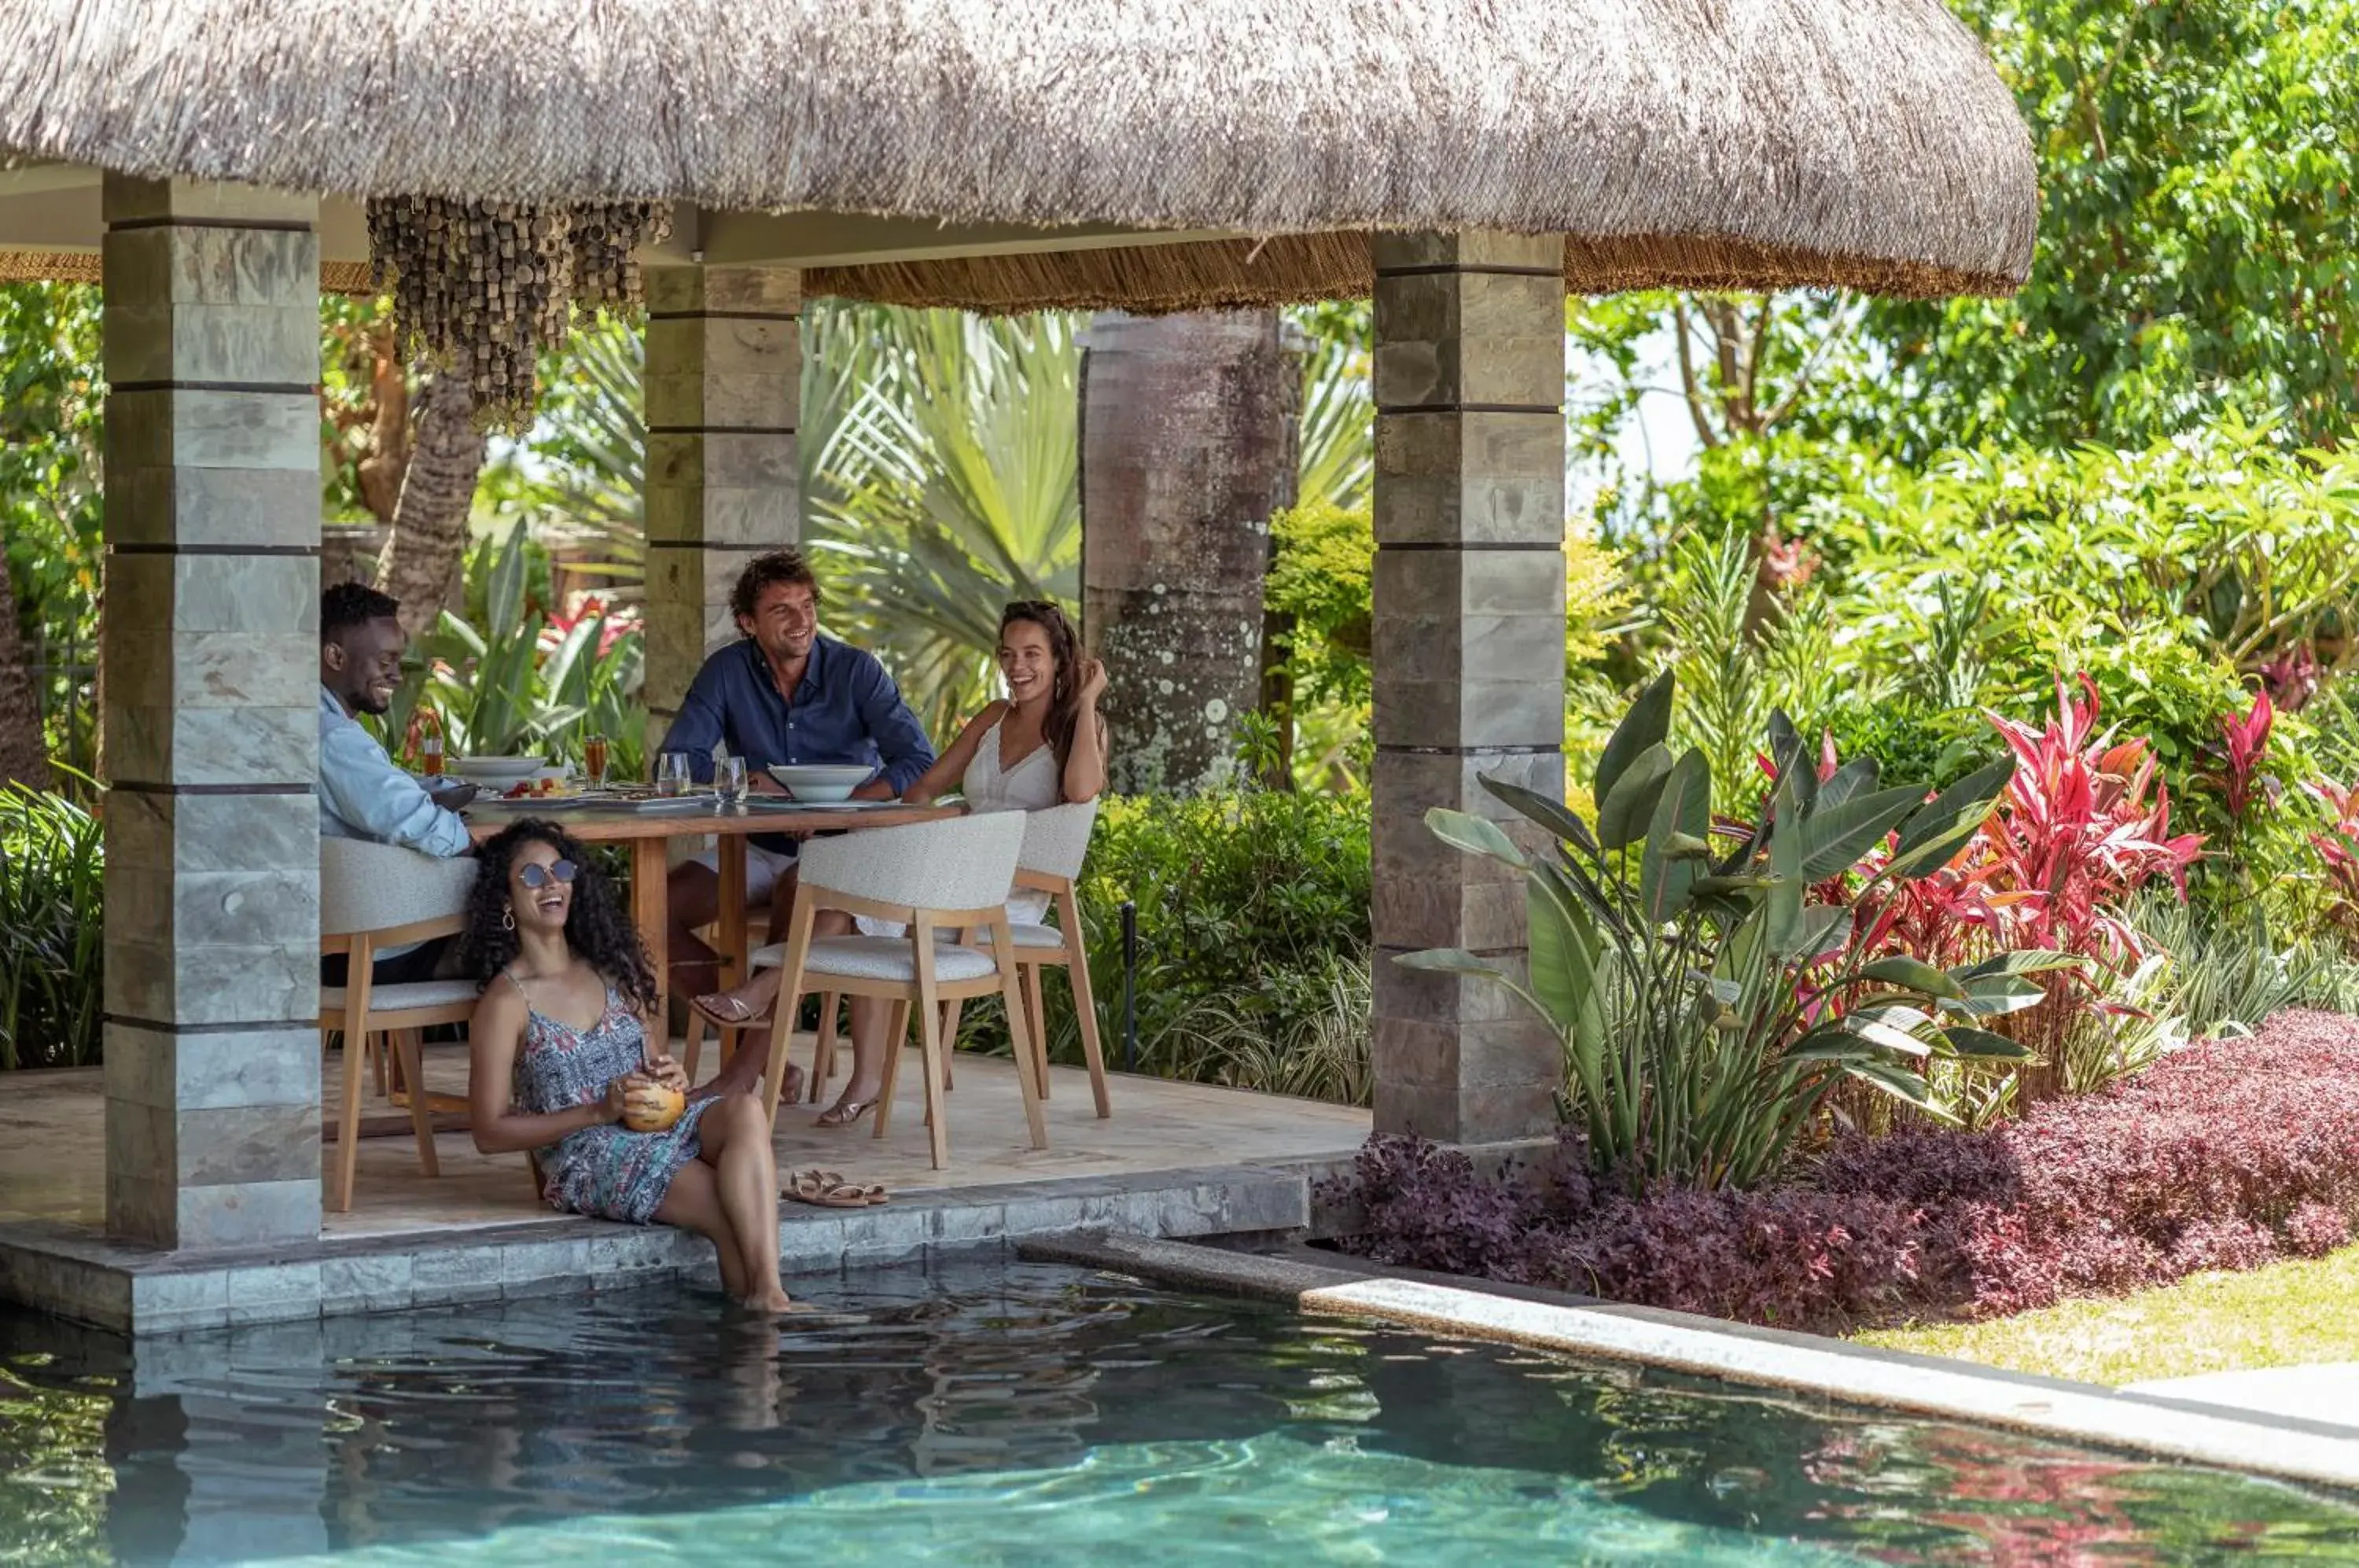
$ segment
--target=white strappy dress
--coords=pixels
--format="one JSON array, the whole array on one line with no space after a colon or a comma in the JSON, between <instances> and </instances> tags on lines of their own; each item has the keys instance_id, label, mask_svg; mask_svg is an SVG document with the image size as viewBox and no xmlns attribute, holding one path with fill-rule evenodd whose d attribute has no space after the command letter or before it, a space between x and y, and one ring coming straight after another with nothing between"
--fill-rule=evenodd
<instances>
[{"instance_id":1,"label":"white strappy dress","mask_svg":"<svg viewBox=\"0 0 2359 1568\"><path fill-rule=\"evenodd\" d=\"M985 731L962 778L962 789L971 813L1043 811L1060 804L1061 782L1052 748L1044 742L1009 768L1002 768L1000 742L1004 721L996 721ZM1013 891L1006 906L1011 924L1041 923L1049 908L1048 895L1033 890ZM906 926L859 916L855 925L863 934L897 937L906 934Z\"/></svg>"}]
</instances>

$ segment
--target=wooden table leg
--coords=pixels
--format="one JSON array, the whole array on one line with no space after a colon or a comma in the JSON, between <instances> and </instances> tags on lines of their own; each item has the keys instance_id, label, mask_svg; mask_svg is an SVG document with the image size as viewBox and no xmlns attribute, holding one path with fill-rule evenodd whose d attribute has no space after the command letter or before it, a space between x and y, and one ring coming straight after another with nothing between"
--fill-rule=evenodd
<instances>
[{"instance_id":1,"label":"wooden table leg","mask_svg":"<svg viewBox=\"0 0 2359 1568\"><path fill-rule=\"evenodd\" d=\"M747 839L742 834L723 834L718 837L719 926L718 943L723 987L733 986L746 979L745 964L748 954L747 887Z\"/></svg>"},{"instance_id":2,"label":"wooden table leg","mask_svg":"<svg viewBox=\"0 0 2359 1568\"><path fill-rule=\"evenodd\" d=\"M655 1029L664 1032L662 1048L669 1051L669 902L666 889L669 871L668 841L658 836L634 840L632 855L633 915L654 967L656 985Z\"/></svg>"},{"instance_id":3,"label":"wooden table leg","mask_svg":"<svg viewBox=\"0 0 2359 1568\"><path fill-rule=\"evenodd\" d=\"M717 838L718 895L719 906L717 941L721 983L724 988L733 987L747 978L748 933L747 929L747 840L743 834L722 834ZM717 1042L717 1059L723 1069L743 1041L733 1030L723 1030Z\"/></svg>"}]
</instances>

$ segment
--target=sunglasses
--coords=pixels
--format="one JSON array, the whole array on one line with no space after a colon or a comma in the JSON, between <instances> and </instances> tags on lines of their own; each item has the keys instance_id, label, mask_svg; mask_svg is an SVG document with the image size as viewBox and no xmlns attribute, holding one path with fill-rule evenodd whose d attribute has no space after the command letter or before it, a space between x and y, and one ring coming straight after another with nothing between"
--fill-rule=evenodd
<instances>
[{"instance_id":1,"label":"sunglasses","mask_svg":"<svg viewBox=\"0 0 2359 1568\"><path fill-rule=\"evenodd\" d=\"M575 879L578 868L571 860L560 859L545 866L538 863L528 863L518 869L517 879L527 889L538 889L553 883L571 885Z\"/></svg>"}]
</instances>

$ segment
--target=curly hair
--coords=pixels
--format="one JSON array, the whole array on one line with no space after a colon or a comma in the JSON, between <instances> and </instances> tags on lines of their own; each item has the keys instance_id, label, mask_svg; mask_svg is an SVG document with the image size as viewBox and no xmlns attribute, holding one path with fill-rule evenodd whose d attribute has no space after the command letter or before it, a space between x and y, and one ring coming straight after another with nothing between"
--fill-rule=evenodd
<instances>
[{"instance_id":1,"label":"curly hair","mask_svg":"<svg viewBox=\"0 0 2359 1568\"><path fill-rule=\"evenodd\" d=\"M778 583L799 584L810 588L815 606L821 601L819 585L812 571L801 550L789 548L762 553L748 562L741 572L731 592L730 605L733 617L752 617L764 590Z\"/></svg>"},{"instance_id":2,"label":"curly hair","mask_svg":"<svg viewBox=\"0 0 2359 1568\"><path fill-rule=\"evenodd\" d=\"M521 951L517 934L507 921L510 872L519 848L531 842L548 845L577 867L565 931L566 940L574 953L590 963L634 1009L643 1014L653 1008L657 989L652 962L613 881L595 865L585 846L549 821L525 818L513 823L478 846L478 875L469 899L467 926L462 939L462 960L481 988L486 986Z\"/></svg>"},{"instance_id":3,"label":"curly hair","mask_svg":"<svg viewBox=\"0 0 2359 1568\"><path fill-rule=\"evenodd\" d=\"M332 585L322 592L320 616L320 638L323 645L339 640L344 633L375 620L397 617L400 606L396 599L364 583L350 581Z\"/></svg>"},{"instance_id":4,"label":"curly hair","mask_svg":"<svg viewBox=\"0 0 2359 1568\"><path fill-rule=\"evenodd\" d=\"M1075 743L1080 710L1079 670L1079 639L1063 610L1051 601L1016 601L1006 605L998 629L1003 641L1010 626L1027 622L1038 627L1049 642L1053 667L1053 684L1049 708L1043 724L1043 733L1060 773L1060 799L1062 795L1062 773Z\"/></svg>"}]
</instances>

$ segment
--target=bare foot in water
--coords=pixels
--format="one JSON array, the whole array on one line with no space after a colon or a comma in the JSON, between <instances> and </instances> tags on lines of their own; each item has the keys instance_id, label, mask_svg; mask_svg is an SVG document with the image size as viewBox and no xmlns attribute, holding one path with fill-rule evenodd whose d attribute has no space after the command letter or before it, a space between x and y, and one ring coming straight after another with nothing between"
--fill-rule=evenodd
<instances>
[{"instance_id":1,"label":"bare foot in water","mask_svg":"<svg viewBox=\"0 0 2359 1568\"><path fill-rule=\"evenodd\" d=\"M745 1298L742 1304L750 1310L778 1315L805 1312L810 1309L792 1300L784 1289L774 1283L765 1291Z\"/></svg>"}]
</instances>

